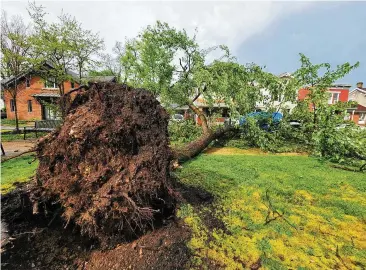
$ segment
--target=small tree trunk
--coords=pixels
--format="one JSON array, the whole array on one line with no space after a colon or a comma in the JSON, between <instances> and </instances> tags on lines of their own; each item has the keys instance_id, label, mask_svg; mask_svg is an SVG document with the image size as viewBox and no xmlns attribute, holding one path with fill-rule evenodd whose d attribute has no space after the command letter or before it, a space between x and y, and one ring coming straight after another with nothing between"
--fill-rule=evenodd
<instances>
[{"instance_id":1,"label":"small tree trunk","mask_svg":"<svg viewBox=\"0 0 366 270\"><path fill-rule=\"evenodd\" d=\"M317 109L315 103L312 103L313 107L313 111L314 109L313 114L313 118L314 130L316 129L317 123L317 116L316 111Z\"/></svg>"},{"instance_id":2,"label":"small tree trunk","mask_svg":"<svg viewBox=\"0 0 366 270\"><path fill-rule=\"evenodd\" d=\"M19 133L19 122L18 115L17 104L17 100L15 95L14 100L14 105L15 109L14 107L15 111L14 109L15 118L16 132Z\"/></svg>"},{"instance_id":3,"label":"small tree trunk","mask_svg":"<svg viewBox=\"0 0 366 270\"><path fill-rule=\"evenodd\" d=\"M62 81L59 85L59 89L60 97L59 103L61 112L62 119L65 119L66 115L66 104L64 96L65 95L64 90L64 84Z\"/></svg>"},{"instance_id":4,"label":"small tree trunk","mask_svg":"<svg viewBox=\"0 0 366 270\"><path fill-rule=\"evenodd\" d=\"M82 64L80 64L79 67L79 83L81 86L82 81L81 83L82 79Z\"/></svg>"},{"instance_id":5,"label":"small tree trunk","mask_svg":"<svg viewBox=\"0 0 366 270\"><path fill-rule=\"evenodd\" d=\"M17 83L17 79L15 79L15 83L13 97L12 95L14 102L14 109L15 119L16 129L16 133L19 133L19 121L18 117L17 102L17 94L18 88L17 90L18 85Z\"/></svg>"}]
</instances>

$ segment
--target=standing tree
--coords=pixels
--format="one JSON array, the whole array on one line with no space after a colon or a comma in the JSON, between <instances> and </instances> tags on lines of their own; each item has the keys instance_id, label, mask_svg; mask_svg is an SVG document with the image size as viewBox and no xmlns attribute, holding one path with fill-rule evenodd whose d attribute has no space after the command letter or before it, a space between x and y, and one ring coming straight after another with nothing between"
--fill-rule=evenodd
<instances>
[{"instance_id":1,"label":"standing tree","mask_svg":"<svg viewBox=\"0 0 366 270\"><path fill-rule=\"evenodd\" d=\"M307 127L305 127L309 132L309 136L321 156L333 155L335 148L341 149L341 145L334 146L334 142L338 142L342 140L338 137L341 136L344 141L353 141L347 139L347 136L340 135L340 133L336 131L336 125L342 123L345 115L341 112L345 112L347 107L349 106L349 102L339 102L335 104L328 104L329 94L327 90L335 83L335 81L343 77L354 69L358 67L359 62L353 65L347 63L340 65L339 64L335 70L332 70L330 64L326 63L318 64L313 65L305 55L300 54L301 67L296 71L295 76L304 87L308 90L308 94L302 106L302 112L305 117L303 118L311 119L311 123L307 123ZM352 152L354 157L360 157L361 155L355 150L349 149L343 152ZM312 107L312 112L309 113L309 107ZM348 142L344 144L348 146Z\"/></svg>"},{"instance_id":2,"label":"standing tree","mask_svg":"<svg viewBox=\"0 0 366 270\"><path fill-rule=\"evenodd\" d=\"M43 6L37 6L34 4L30 4L29 13L34 22L35 34L32 38L33 49L37 57L33 58L32 63L35 70L44 80L58 87L61 98L65 94L64 87L64 81L74 80L73 75L70 71L75 67L73 48L73 44L70 38L71 35L77 26L76 20L66 15L59 16L59 22L50 24L47 23L44 18L45 14ZM60 105L61 112L64 117L64 105L62 101Z\"/></svg>"},{"instance_id":3,"label":"standing tree","mask_svg":"<svg viewBox=\"0 0 366 270\"><path fill-rule=\"evenodd\" d=\"M29 41L30 35L30 27L24 23L20 16L13 17L9 20L5 11L2 11L1 26L1 78L14 78L12 83L6 86L5 89L10 95L13 100L13 102L16 126L16 131L19 132L18 113L17 101L18 93L22 90L18 77L29 69L30 65L28 60L31 49L31 45Z\"/></svg>"},{"instance_id":4,"label":"standing tree","mask_svg":"<svg viewBox=\"0 0 366 270\"><path fill-rule=\"evenodd\" d=\"M301 67L296 71L294 75L295 77L303 87L309 91L307 96L306 101L312 107L313 117L313 130L316 130L318 128L319 118L323 112L327 112L328 104L327 102L329 97L327 91L337 80L342 78L353 70L359 66L359 62L353 65L347 62L341 65L338 65L336 69L332 70L329 63L313 64L310 61L304 54L300 54Z\"/></svg>"},{"instance_id":5,"label":"standing tree","mask_svg":"<svg viewBox=\"0 0 366 270\"><path fill-rule=\"evenodd\" d=\"M34 52L37 57L33 59L33 65L38 74L46 81L50 81L57 85L61 99L60 103L62 116L65 117L65 105L62 97L65 95L65 82L75 80L76 74L71 70L79 70L77 75L80 81L82 75L96 62L92 57L97 54L104 46L103 40L97 34L93 34L90 30L84 30L76 19L67 14L63 14L58 17L58 22L49 24L44 19L45 14L44 7L30 4L29 13L35 25L35 34L32 39L32 43Z\"/></svg>"},{"instance_id":6,"label":"standing tree","mask_svg":"<svg viewBox=\"0 0 366 270\"><path fill-rule=\"evenodd\" d=\"M100 64L101 70L95 70L89 73L92 76L115 76L118 82L126 83L127 77L125 76L121 78L122 74L128 74L129 67L127 63L122 60L125 55L125 46L120 42L118 40L112 50L114 54L105 53L107 54L101 54L100 57L102 59ZM126 41L126 45L127 43L129 41Z\"/></svg>"},{"instance_id":7,"label":"standing tree","mask_svg":"<svg viewBox=\"0 0 366 270\"><path fill-rule=\"evenodd\" d=\"M82 74L86 73L96 66L98 62L95 58L100 51L104 48L104 43L103 39L101 39L97 33L94 33L90 30L86 30L81 27L81 24L75 21L76 25L74 30L70 34L69 38L71 41L74 59L77 69L79 77L79 82L83 81L82 80Z\"/></svg>"}]
</instances>

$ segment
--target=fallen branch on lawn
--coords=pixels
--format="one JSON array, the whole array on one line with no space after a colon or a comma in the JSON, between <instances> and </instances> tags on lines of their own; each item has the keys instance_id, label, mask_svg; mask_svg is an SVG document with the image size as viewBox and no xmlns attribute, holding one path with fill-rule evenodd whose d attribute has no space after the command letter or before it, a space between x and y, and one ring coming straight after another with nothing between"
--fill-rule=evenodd
<instances>
[{"instance_id":1,"label":"fallen branch on lawn","mask_svg":"<svg viewBox=\"0 0 366 270\"><path fill-rule=\"evenodd\" d=\"M26 151L21 153L21 154L11 157L8 158L3 160L2 162L3 162L16 158L28 153L36 152L36 150L34 149L33 149Z\"/></svg>"},{"instance_id":2,"label":"fallen branch on lawn","mask_svg":"<svg viewBox=\"0 0 366 270\"><path fill-rule=\"evenodd\" d=\"M366 170L366 163L364 164L359 168L361 169L357 169L344 166L340 165L331 165L331 167L344 170L348 171L357 172L364 172L362 171Z\"/></svg>"},{"instance_id":3,"label":"fallen branch on lawn","mask_svg":"<svg viewBox=\"0 0 366 270\"><path fill-rule=\"evenodd\" d=\"M348 267L345 263L342 257L340 256L338 244L336 247L336 256L342 263L346 269L352 269Z\"/></svg>"},{"instance_id":4,"label":"fallen branch on lawn","mask_svg":"<svg viewBox=\"0 0 366 270\"><path fill-rule=\"evenodd\" d=\"M277 210L273 206L268 193L268 188L266 191L266 199L268 203L268 205L266 205L268 209L268 214L267 212L266 220L264 225L266 225L275 220L279 218L282 218L285 222L296 230L297 230L297 227L295 226L289 221L284 217L285 213L286 212L281 213ZM270 219L271 213L273 217L271 218Z\"/></svg>"}]
</instances>

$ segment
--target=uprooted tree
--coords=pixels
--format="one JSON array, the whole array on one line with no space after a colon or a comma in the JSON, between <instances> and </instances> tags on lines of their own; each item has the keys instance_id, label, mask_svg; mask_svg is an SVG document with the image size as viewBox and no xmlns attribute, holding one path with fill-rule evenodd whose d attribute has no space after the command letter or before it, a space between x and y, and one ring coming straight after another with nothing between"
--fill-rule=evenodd
<instances>
[{"instance_id":1,"label":"uprooted tree","mask_svg":"<svg viewBox=\"0 0 366 270\"><path fill-rule=\"evenodd\" d=\"M63 216L67 224L71 222L78 225L83 233L107 243L121 236L130 237L143 232L152 226L157 216L167 214L174 209L174 194L169 184L169 174L172 157L167 128L169 117L165 110L149 91L138 89L134 89L118 84L94 84L87 90L81 90L70 105L63 126L58 130L41 139L37 146L37 156L39 160L37 175L38 190L34 194L35 205L43 206L50 202L58 202L63 210Z\"/></svg>"}]
</instances>

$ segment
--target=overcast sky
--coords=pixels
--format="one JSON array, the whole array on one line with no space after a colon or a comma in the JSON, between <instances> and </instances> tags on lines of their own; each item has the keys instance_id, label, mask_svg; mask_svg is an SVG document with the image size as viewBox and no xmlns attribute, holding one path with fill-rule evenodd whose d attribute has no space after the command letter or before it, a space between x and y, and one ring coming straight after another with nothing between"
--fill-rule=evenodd
<instances>
[{"instance_id":1,"label":"overcast sky","mask_svg":"<svg viewBox=\"0 0 366 270\"><path fill-rule=\"evenodd\" d=\"M84 28L99 32L104 39L109 52L116 41L123 41L126 37L130 38L136 36L139 31L148 24L152 24L157 20L165 21L178 28L186 28L190 33L198 27L198 39L201 45L206 47L221 44L226 44L238 58L241 63L254 62L261 65L266 65L268 71L278 74L284 72L291 72L299 68L299 58L298 53L303 52L314 62L328 62L335 65L347 62L361 61L360 67L339 82L355 85L357 81L366 81L366 2L266 2L262 1L254 2L238 1L234 2L163 1L154 2L134 1L129 2L123 1L35 1L46 7L47 14L47 20L52 21L63 11L75 16L83 24ZM28 1L1 1L2 7L9 15L19 14L29 21L27 10Z\"/></svg>"}]
</instances>

